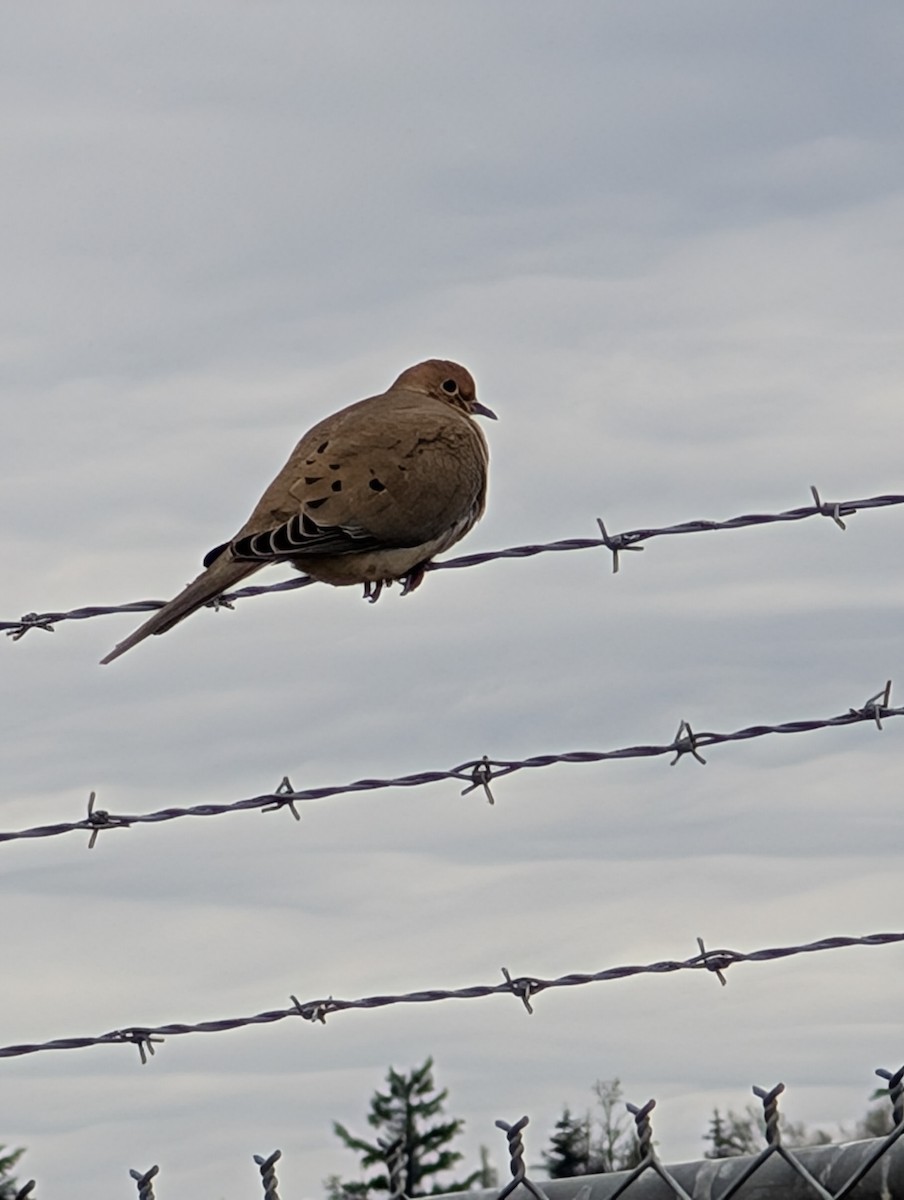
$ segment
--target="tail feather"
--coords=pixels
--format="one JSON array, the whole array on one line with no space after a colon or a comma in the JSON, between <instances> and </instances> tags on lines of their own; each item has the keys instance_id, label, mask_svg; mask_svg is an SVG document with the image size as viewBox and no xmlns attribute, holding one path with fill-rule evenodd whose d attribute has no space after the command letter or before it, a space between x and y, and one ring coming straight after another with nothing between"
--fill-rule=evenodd
<instances>
[{"instance_id":1,"label":"tail feather","mask_svg":"<svg viewBox=\"0 0 904 1200\"><path fill-rule=\"evenodd\" d=\"M164 633L180 621L261 567L262 563L236 561L224 553L175 597L152 616L101 660L101 665L108 664L149 636Z\"/></svg>"}]
</instances>

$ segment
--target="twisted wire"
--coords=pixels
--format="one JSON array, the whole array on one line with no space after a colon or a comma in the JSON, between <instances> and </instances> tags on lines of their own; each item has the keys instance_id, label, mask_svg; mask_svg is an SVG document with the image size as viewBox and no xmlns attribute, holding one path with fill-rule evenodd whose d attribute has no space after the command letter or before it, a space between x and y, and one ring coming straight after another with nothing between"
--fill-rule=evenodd
<instances>
[{"instance_id":1,"label":"twisted wire","mask_svg":"<svg viewBox=\"0 0 904 1200\"><path fill-rule=\"evenodd\" d=\"M860 499L831 502L822 501L816 488L811 487L815 503L780 512L743 514L723 521L693 520L662 527L645 527L609 535L602 520L597 518L601 537L567 539L543 544L527 544L493 551L479 552L427 564L427 571L464 569L496 560L529 558L546 553L605 548L613 554L613 569L618 571L620 551L643 549L640 543L659 537L718 531L728 531L747 527L799 521L815 516L828 517L844 529L844 517L862 511L904 504L904 495L889 494ZM118 605L87 605L67 611L30 612L17 620L0 622L0 629L14 640L19 640L33 628L53 632L55 624L113 614L151 612L162 608L167 601L145 600ZM210 603L213 608L231 607L235 601L263 594L295 590L316 582L309 576L303 575L271 585L250 585L225 594Z\"/></svg>"},{"instance_id":2,"label":"twisted wire","mask_svg":"<svg viewBox=\"0 0 904 1200\"><path fill-rule=\"evenodd\" d=\"M607 1200L615 1200L627 1194L662 1195L664 1190L674 1200L732 1200L772 1157L779 1156L798 1179L789 1181L787 1173L770 1176L753 1185L750 1195L814 1195L823 1200L847 1200L855 1191L858 1196L884 1197L898 1196L902 1174L901 1160L894 1164L888 1160L881 1178L874 1177L868 1191L858 1187L904 1134L897 1102L902 1090L903 1067L894 1073L880 1068L875 1073L889 1083L889 1095L894 1107L894 1127L886 1136L855 1144L802 1147L811 1164L806 1166L802 1156L783 1145L777 1099L785 1090L783 1082L768 1090L754 1085L753 1092L763 1103L766 1145L758 1155L720 1158L718 1169L712 1158L666 1167L657 1152L650 1118L657 1100L651 1099L641 1107L629 1102L625 1106L634 1119L639 1162L631 1170L593 1177L576 1192L576 1200L587 1200L592 1195L605 1193ZM512 1126L498 1119L495 1124L507 1133L512 1164L512 1180L497 1192L493 1200L505 1200L520 1184L538 1200L548 1200L541 1190L525 1175L521 1132L530 1119L526 1116ZM558 1190L567 1180L558 1178L550 1185L556 1196L575 1196L573 1189ZM636 1182L652 1175L658 1176L658 1185L647 1179L635 1190ZM720 1185L726 1166L730 1171L725 1188ZM846 1152L857 1148L861 1151L849 1157ZM577 1179L574 1175L567 1182L575 1185Z\"/></svg>"},{"instance_id":3,"label":"twisted wire","mask_svg":"<svg viewBox=\"0 0 904 1200\"><path fill-rule=\"evenodd\" d=\"M266 1157L255 1154L253 1158L260 1171L262 1185L264 1189L264 1200L279 1200L278 1185L275 1168L275 1164L282 1156L282 1151L278 1149Z\"/></svg>"},{"instance_id":4,"label":"twisted wire","mask_svg":"<svg viewBox=\"0 0 904 1200\"><path fill-rule=\"evenodd\" d=\"M669 959L641 965L621 965L590 973L572 973L551 979L532 976L512 977L505 968L503 982L452 989L435 988L406 993L373 995L348 1001L331 997L303 1002L292 996L290 1007L265 1011L254 1015L206 1021L194 1024L170 1023L155 1027L134 1026L115 1030L101 1035L57 1038L43 1043L27 1043L0 1047L0 1058L16 1057L51 1050L79 1049L109 1044L132 1044L140 1048L142 1064L147 1061L143 1048L168 1037L199 1033L219 1033L250 1026L271 1024L293 1017L300 1017L312 1023L325 1023L327 1017L339 1012L354 1009L375 1009L401 1004L420 1004L451 1000L469 1000L504 994L512 995L523 1001L525 993L534 997L549 989L568 988L647 974L660 976L686 970L703 970L716 974L737 963L756 963L779 960L794 956L853 947L876 947L904 942L904 932L886 932L857 936L835 936L804 944L766 948L748 952L727 949L705 950L685 960Z\"/></svg>"},{"instance_id":5,"label":"twisted wire","mask_svg":"<svg viewBox=\"0 0 904 1200\"><path fill-rule=\"evenodd\" d=\"M141 814L115 814L95 807L96 793L89 795L87 816L80 820L45 825L0 833L0 843L24 839L47 838L77 831L90 833L89 848L103 831L143 824L155 824L189 816L206 817L251 810L270 812L287 807L297 819L301 819L295 804L347 794L395 788L415 788L452 779L466 784L462 796L482 787L488 801L494 803L490 783L514 773L563 764L583 764L674 755L671 765L687 754L704 763L699 749L719 744L746 741L773 735L803 733L874 721L881 730L883 719L904 716L904 707L890 707L891 682L861 706L832 717L792 721L779 724L757 724L726 733L693 730L683 719L674 740L664 744L641 744L605 751L579 751L536 755L520 760L494 760L485 755L446 770L427 770L391 778L364 778L345 784L321 786L295 790L286 776L275 791L227 803L209 803L167 808Z\"/></svg>"}]
</instances>

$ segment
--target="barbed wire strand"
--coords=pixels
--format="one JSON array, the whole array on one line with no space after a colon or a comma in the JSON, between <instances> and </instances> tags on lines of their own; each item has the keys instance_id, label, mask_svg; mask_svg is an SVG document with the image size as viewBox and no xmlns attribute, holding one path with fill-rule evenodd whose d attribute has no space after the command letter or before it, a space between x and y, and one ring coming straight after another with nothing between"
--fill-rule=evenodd
<instances>
[{"instance_id":1,"label":"barbed wire strand","mask_svg":"<svg viewBox=\"0 0 904 1200\"><path fill-rule=\"evenodd\" d=\"M890 494L854 500L823 502L815 486L811 486L814 504L776 513L753 513L740 515L723 521L693 520L662 527L639 528L610 535L601 517L596 519L601 537L566 539L550 543L520 545L499 550L475 553L428 564L427 571L464 569L497 560L529 558L546 553L605 548L612 553L613 573L620 568L619 554L623 551L644 549L639 543L658 537L717 531L726 531L753 526L799 521L815 516L829 517L842 529L846 528L843 518L858 512L904 504L904 495ZM12 640L17 641L33 628L53 633L55 624L114 614L142 613L161 609L167 601L145 600L118 605L89 605L66 611L31 612L14 621L0 621L0 627ZM223 595L210 602L208 608L231 608L235 601L265 594L295 590L316 582L309 576L303 576L269 585L251 585Z\"/></svg>"},{"instance_id":2,"label":"barbed wire strand","mask_svg":"<svg viewBox=\"0 0 904 1200\"><path fill-rule=\"evenodd\" d=\"M218 1033L251 1026L272 1024L292 1017L300 1017L312 1023L325 1023L327 1016L351 1009L375 1009L401 1004L419 1004L450 1000L470 1000L503 994L516 996L528 1012L533 1012L530 1000L548 989L566 988L627 978L643 974L664 975L686 970L704 970L722 976L734 964L773 961L804 954L854 947L874 947L904 942L904 932L887 932L856 936L833 936L806 944L766 948L749 952L727 949L705 950L685 960L664 960L643 965L622 965L591 973L572 973L552 979L530 976L513 976L503 967L503 982L452 989L427 989L409 993L375 995L347 1001L331 997L301 1002L293 994L291 1007L266 1011L255 1015L206 1021L194 1024L172 1023L155 1027L129 1026L96 1036L58 1038L42 1043L29 1043L0 1047L0 1058L16 1057L51 1050L78 1049L109 1044L131 1044L138 1047L142 1065L154 1054L154 1044L173 1036L200 1033Z\"/></svg>"},{"instance_id":3,"label":"barbed wire strand","mask_svg":"<svg viewBox=\"0 0 904 1200\"><path fill-rule=\"evenodd\" d=\"M391 778L363 778L350 783L295 790L286 775L274 792L227 803L210 803L181 807L170 807L142 814L116 814L95 807L96 793L90 792L86 818L77 820L0 833L0 842L51 837L79 831L89 833L89 849L93 847L101 831L165 822L184 817L205 817L258 809L267 813L286 808L300 821L297 803L319 800L339 795L395 788L414 788L449 780L464 782L463 796L481 787L489 804L495 803L490 783L517 772L563 764L584 764L673 755L672 766L688 753L700 763L706 763L699 750L715 745L756 739L771 735L800 733L843 727L870 721L881 731L883 719L904 716L904 707L890 707L891 681L861 706L830 718L753 725L730 732L693 731L688 721L682 720L675 738L667 744L637 745L605 751L581 751L537 755L520 760L494 760L485 755L447 770L428 770Z\"/></svg>"}]
</instances>

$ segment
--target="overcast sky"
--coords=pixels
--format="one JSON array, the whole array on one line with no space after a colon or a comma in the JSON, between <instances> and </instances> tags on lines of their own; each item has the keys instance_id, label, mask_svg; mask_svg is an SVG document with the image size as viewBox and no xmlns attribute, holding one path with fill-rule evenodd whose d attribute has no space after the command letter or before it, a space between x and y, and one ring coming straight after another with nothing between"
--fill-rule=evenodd
<instances>
[{"instance_id":1,"label":"overcast sky","mask_svg":"<svg viewBox=\"0 0 904 1200\"><path fill-rule=\"evenodd\" d=\"M904 491L904 125L904 12L898 2L658 0L556 4L524 0L124 3L6 5L0 55L1 616L172 596L240 525L300 434L329 411L385 388L405 366L434 355L464 362L492 408L490 506L462 551L594 535L601 515L611 531L807 505L811 482L830 500ZM0 1045L250 1014L301 999L498 982L501 970L545 976L693 955L697 938L741 950L901 928L901 722L879 733L872 725L712 748L706 766L660 759L524 772L495 784L496 806L452 783L306 803L302 821L254 812L111 832L0 844L3 969ZM681 719L708 730L839 714L904 675L902 509L854 515L843 534L828 520L652 541L613 577L605 551L552 555L430 575L415 596L363 604L357 590L317 586L198 615L104 669L96 664L141 618L125 615L73 622L2 645L2 830L82 818L90 789L114 814L269 793L286 773L299 788L499 758L670 741ZM161 1164L158 1195L239 1198L259 1194L252 1154L282 1148L281 1190L314 1200L327 1173L356 1178L356 1159L331 1134L334 1117L362 1134L369 1097L391 1064L406 1071L432 1053L472 1167L482 1142L504 1169L504 1140L492 1121L530 1115L528 1159L536 1163L562 1105L588 1106L594 1079L618 1077L634 1103L657 1097L655 1131L665 1159L698 1158L711 1107L744 1107L753 1084L787 1083L789 1117L827 1126L861 1116L878 1067L900 1066L900 948L847 950L731 969L726 989L705 973L646 977L542 994L530 1018L513 997L337 1014L329 1020L169 1039L145 1068L128 1045L0 1059L0 1143L28 1147L18 1177L37 1177L40 1200L133 1195L128 1169Z\"/></svg>"}]
</instances>

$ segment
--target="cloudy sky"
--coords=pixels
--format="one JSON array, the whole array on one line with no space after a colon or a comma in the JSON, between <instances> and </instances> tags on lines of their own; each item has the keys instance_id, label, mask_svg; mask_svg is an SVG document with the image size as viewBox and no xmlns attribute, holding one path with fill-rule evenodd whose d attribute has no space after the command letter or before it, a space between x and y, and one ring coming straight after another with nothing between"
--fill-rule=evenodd
<instances>
[{"instance_id":1,"label":"cloudy sky","mask_svg":"<svg viewBox=\"0 0 904 1200\"><path fill-rule=\"evenodd\" d=\"M804 506L813 483L831 500L903 492L904 14L897 0L737 4L708 0L546 3L533 0L121 3L86 0L4 10L0 155L2 620L37 611L169 597L195 574L202 554L236 530L301 433L330 410L385 388L404 367L432 355L463 361L492 408L490 507L462 550L595 535L598 515L614 530ZM302 821L254 812L108 832L89 854L84 834L0 845L4 980L0 1045L250 1014L301 999L498 982L501 970L545 976L693 955L696 937L741 950L901 928L900 724L879 733L871 725L713 748L705 765L661 759L524 772L496 784L496 806L452 783L307 803ZM202 613L104 669L97 661L139 621L132 615L92 619L2 644L2 830L82 818L90 789L112 813L235 800L271 791L286 773L299 789L497 758L671 740L681 718L707 730L840 714L904 674L902 509L854 515L843 534L828 520L652 541L613 577L607 553L589 550L432 574L417 595L363 604L356 589L317 587ZM712 1105L743 1108L752 1084L787 1083L789 1116L826 1126L861 1115L877 1068L901 1065L899 948L853 949L731 969L724 989L708 974L650 977L543 994L530 1018L513 997L339 1014L329 1020L167 1040L145 1068L128 1045L0 1060L0 1142L28 1147L19 1178L37 1177L41 1198L132 1195L128 1169L161 1165L158 1195L256 1196L254 1154L281 1148L284 1194L316 1198L327 1173L356 1177L356 1161L330 1133L334 1117L363 1133L368 1098L391 1064L405 1070L432 1054L472 1162L482 1142L505 1165L496 1120L530 1115L528 1158L536 1162L562 1105L587 1106L594 1079L620 1077L629 1100L658 1099L656 1131L664 1158L698 1158Z\"/></svg>"}]
</instances>

